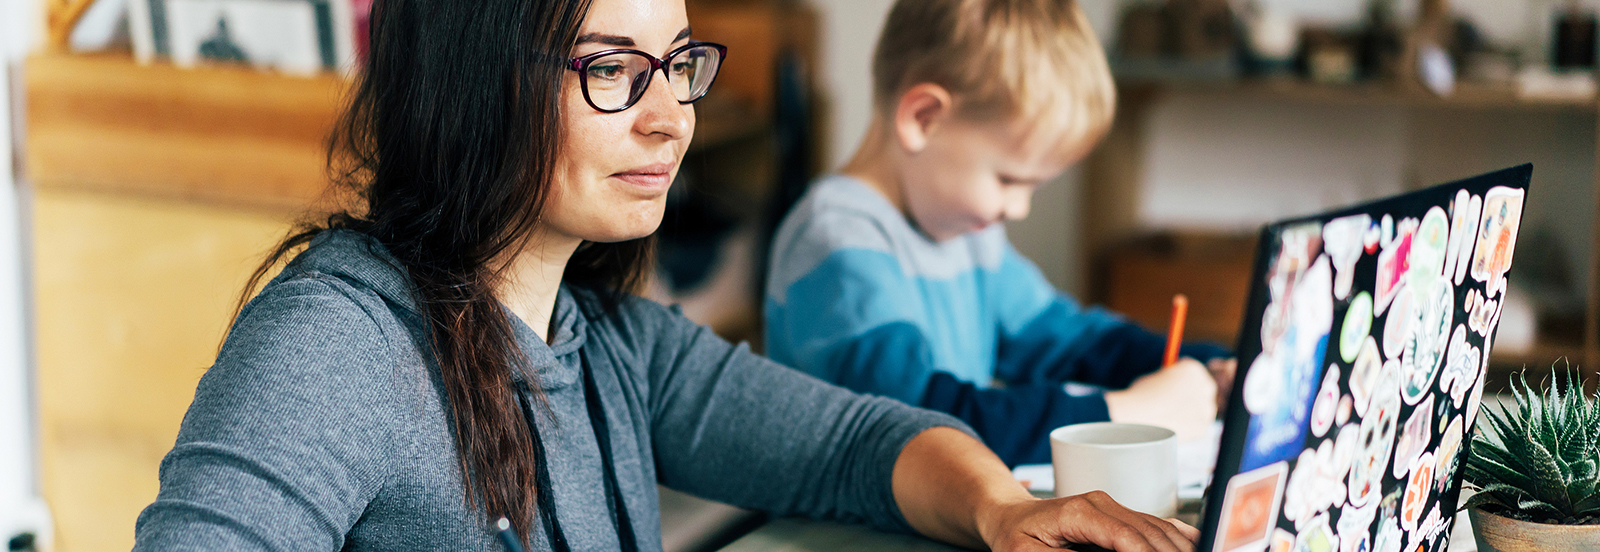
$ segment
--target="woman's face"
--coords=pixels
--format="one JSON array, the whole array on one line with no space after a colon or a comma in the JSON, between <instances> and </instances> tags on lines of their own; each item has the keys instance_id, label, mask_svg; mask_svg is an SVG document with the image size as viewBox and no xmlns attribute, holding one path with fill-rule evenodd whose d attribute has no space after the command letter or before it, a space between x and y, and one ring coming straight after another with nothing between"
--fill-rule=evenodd
<instances>
[{"instance_id":1,"label":"woman's face","mask_svg":"<svg viewBox=\"0 0 1600 552\"><path fill-rule=\"evenodd\" d=\"M553 176L553 185L542 215L542 229L556 236L598 242L616 242L642 237L655 231L661 220L667 191L678 170L694 130L695 116L692 105L680 105L661 71L654 72L648 89L633 107L618 113L601 113L586 102L577 71L566 71L561 102L562 140ZM621 48L636 49L660 58L688 41L689 28L683 0L594 0L570 56L578 57L605 50Z\"/></svg>"}]
</instances>

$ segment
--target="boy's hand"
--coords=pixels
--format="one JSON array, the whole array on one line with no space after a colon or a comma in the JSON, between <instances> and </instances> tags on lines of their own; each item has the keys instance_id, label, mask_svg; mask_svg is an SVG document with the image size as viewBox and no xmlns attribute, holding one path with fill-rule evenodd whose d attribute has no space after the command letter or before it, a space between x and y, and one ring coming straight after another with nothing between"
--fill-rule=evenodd
<instances>
[{"instance_id":1,"label":"boy's hand","mask_svg":"<svg viewBox=\"0 0 1600 552\"><path fill-rule=\"evenodd\" d=\"M1084 495L1043 500L1026 500L993 507L979 522L984 541L996 552L1012 552L1057 549L1071 544L1092 545L1110 550L1148 552L1193 552L1199 530L1178 520L1163 519L1130 510L1117 503L1102 491L1095 491Z\"/></svg>"},{"instance_id":2,"label":"boy's hand","mask_svg":"<svg viewBox=\"0 0 1600 552\"><path fill-rule=\"evenodd\" d=\"M1194 359L1186 357L1171 365L1137 379L1126 389L1104 393L1111 421L1155 425L1173 430L1181 442L1206 435L1218 411L1218 381L1210 370Z\"/></svg>"}]
</instances>

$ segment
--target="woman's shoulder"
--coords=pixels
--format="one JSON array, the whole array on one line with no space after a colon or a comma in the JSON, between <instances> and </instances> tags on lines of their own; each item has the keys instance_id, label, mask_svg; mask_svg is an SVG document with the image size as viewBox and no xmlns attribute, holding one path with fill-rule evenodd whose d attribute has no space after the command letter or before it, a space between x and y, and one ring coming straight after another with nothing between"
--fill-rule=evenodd
<instances>
[{"instance_id":1,"label":"woman's shoulder","mask_svg":"<svg viewBox=\"0 0 1600 552\"><path fill-rule=\"evenodd\" d=\"M407 296L384 286L391 286L394 274L384 274L378 259L346 244L328 249L327 241L318 239L309 250L296 257L244 307L234 321L213 371L238 372L234 375L256 378L288 377L378 382L373 379L392 379L401 365L420 365L420 358L408 331L413 314Z\"/></svg>"},{"instance_id":2,"label":"woman's shoulder","mask_svg":"<svg viewBox=\"0 0 1600 552\"><path fill-rule=\"evenodd\" d=\"M572 286L571 292L584 314L591 333L605 341L609 347L619 348L636 355L646 355L664 348L676 349L682 345L703 327L684 316L680 307L665 305L650 299L627 293L612 296L600 291Z\"/></svg>"}]
</instances>

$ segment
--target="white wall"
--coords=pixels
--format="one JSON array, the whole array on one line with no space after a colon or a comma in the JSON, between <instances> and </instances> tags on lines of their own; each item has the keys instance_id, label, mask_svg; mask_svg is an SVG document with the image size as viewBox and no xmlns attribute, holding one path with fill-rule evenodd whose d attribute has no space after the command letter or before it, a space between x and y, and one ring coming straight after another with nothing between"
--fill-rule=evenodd
<instances>
[{"instance_id":1,"label":"white wall","mask_svg":"<svg viewBox=\"0 0 1600 552\"><path fill-rule=\"evenodd\" d=\"M1593 209L1594 119L1559 121L1559 115L1490 113L1464 117L1450 113L1411 112L1402 108L1310 105L1176 94L1154 108L1148 120L1143 201L1138 212L1145 227L1243 230L1277 218L1307 213L1400 191L1406 186L1435 183L1525 161L1535 161L1535 192L1528 207L1534 219L1570 221L1556 230L1573 259L1582 259ZM813 0L823 18L823 83L832 101L829 166L837 166L853 151L870 117L869 56L892 0ZM1083 252L1074 232L1081 187L1075 171L1040 191L1030 220L1010 226L1017 248L1036 261L1057 287L1081 293ZM1453 0L1454 10L1471 18L1489 40L1508 45L1543 44L1552 6L1566 3L1547 0ZM1318 25L1355 25L1364 17L1367 0L1260 0L1261 4ZM1112 43L1119 12L1130 0L1078 0L1104 42ZM1419 0L1400 0L1399 11L1404 18L1415 12ZM1587 277L1585 263L1576 262L1577 277ZM1600 6L1600 0L1581 0L1585 5Z\"/></svg>"},{"instance_id":2,"label":"white wall","mask_svg":"<svg viewBox=\"0 0 1600 552\"><path fill-rule=\"evenodd\" d=\"M1167 228L1238 231L1251 231L1264 222L1353 203L1363 199L1400 192L1405 163L1407 112L1393 107L1312 105L1290 102L1261 102L1220 95L1174 95L1155 107L1147 121L1144 171L1145 179L1139 217L1146 225Z\"/></svg>"},{"instance_id":3,"label":"white wall","mask_svg":"<svg viewBox=\"0 0 1600 552\"><path fill-rule=\"evenodd\" d=\"M892 0L810 0L819 12L822 36L820 82L832 103L828 127L832 133L827 142L829 147L823 164L834 168L846 161L859 142L867 127L871 114L871 93L870 70L872 53Z\"/></svg>"},{"instance_id":4,"label":"white wall","mask_svg":"<svg viewBox=\"0 0 1600 552\"><path fill-rule=\"evenodd\" d=\"M17 137L20 123L12 117L21 112L21 98L15 95L21 88L21 63L25 54L42 34L42 0L0 0L0 147L0 223L0 539L7 540L19 532L30 531L39 536L41 546L48 551L50 543L49 515L39 497L30 348L25 285L28 271L25 250L26 196L17 180Z\"/></svg>"}]
</instances>

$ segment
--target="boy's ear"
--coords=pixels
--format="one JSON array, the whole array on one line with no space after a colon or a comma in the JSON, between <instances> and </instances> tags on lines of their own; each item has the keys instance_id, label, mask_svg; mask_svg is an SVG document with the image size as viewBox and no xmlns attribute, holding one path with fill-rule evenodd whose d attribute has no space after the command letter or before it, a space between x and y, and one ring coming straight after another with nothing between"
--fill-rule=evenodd
<instances>
[{"instance_id":1,"label":"boy's ear","mask_svg":"<svg viewBox=\"0 0 1600 552\"><path fill-rule=\"evenodd\" d=\"M929 83L921 83L911 87L902 94L895 110L893 125L900 146L908 152L917 153L925 148L931 135L953 112L954 107L952 95L940 85Z\"/></svg>"}]
</instances>

